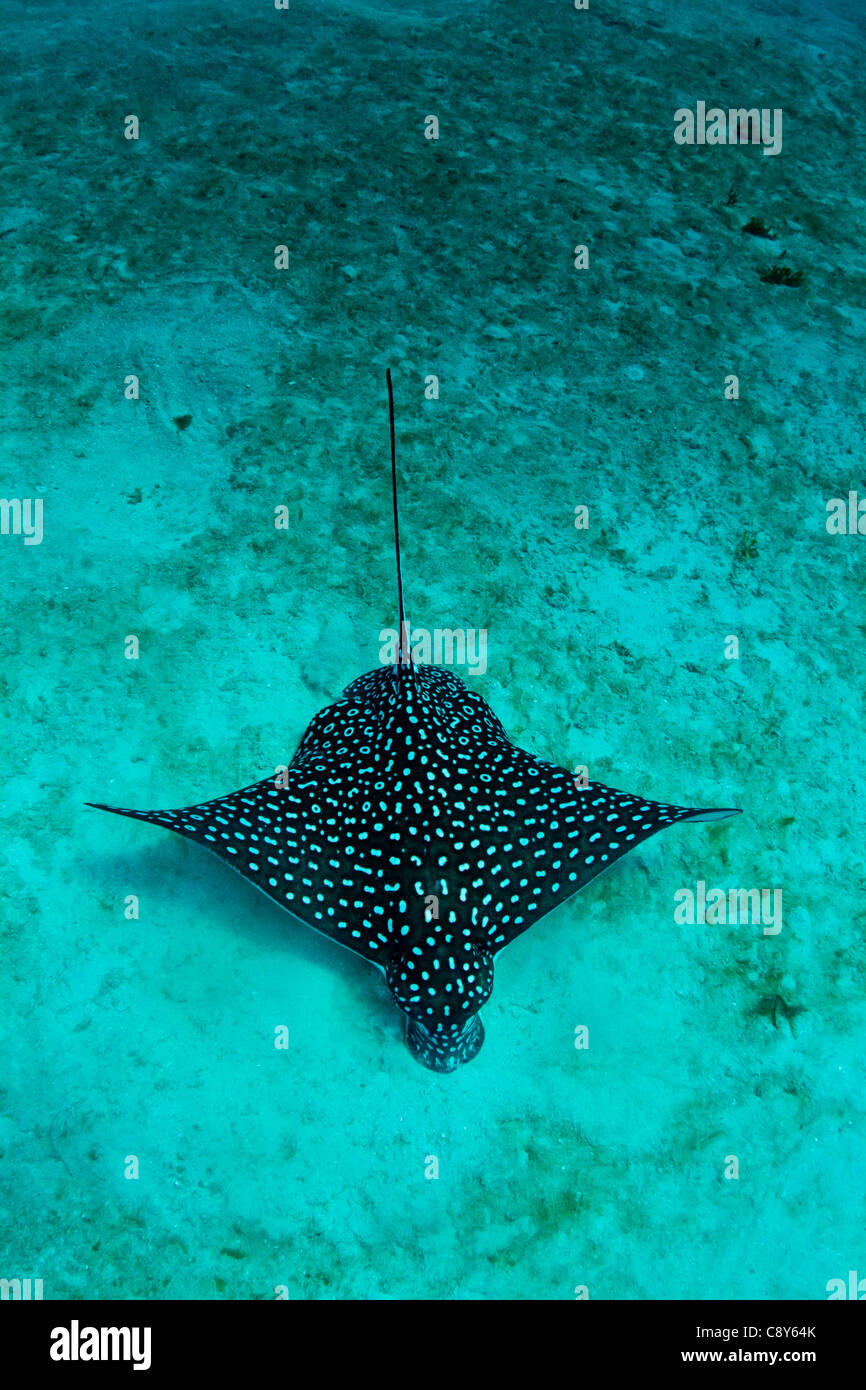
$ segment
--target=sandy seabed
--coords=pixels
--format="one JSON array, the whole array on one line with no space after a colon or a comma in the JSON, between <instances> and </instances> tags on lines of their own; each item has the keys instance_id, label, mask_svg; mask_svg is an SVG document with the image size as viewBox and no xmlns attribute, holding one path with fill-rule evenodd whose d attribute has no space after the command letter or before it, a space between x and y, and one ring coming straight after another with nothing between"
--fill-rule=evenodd
<instances>
[{"instance_id":1,"label":"sandy seabed","mask_svg":"<svg viewBox=\"0 0 866 1390\"><path fill-rule=\"evenodd\" d=\"M2 1275L43 1278L46 1298L298 1298L610 1298L814 1298L864 1262L863 536L828 534L826 501L865 489L863 416L864 12L855 3L599 4L582 13L557 2L293 3L286 14L246 3L10 4L1 110L7 202L1 215L4 497L43 499L42 544L2 535L3 844ZM397 399L404 579L414 624L488 630L487 672L468 676L519 744L596 780L676 804L741 806L735 822L677 827L645 845L501 955L480 1056L445 1078L420 1068L403 1045L400 1014L370 967L288 916L197 846L144 825L105 819L84 801L178 807L241 787L289 760L311 716L377 660L380 631L395 622L384 369L391 365ZM673 111L699 102L784 110L784 148L675 146ZM783 890L783 928L675 923L674 893L696 885ZM761 280L774 263L803 273L793 287ZM773 237L743 233L756 217Z\"/></svg>"}]
</instances>

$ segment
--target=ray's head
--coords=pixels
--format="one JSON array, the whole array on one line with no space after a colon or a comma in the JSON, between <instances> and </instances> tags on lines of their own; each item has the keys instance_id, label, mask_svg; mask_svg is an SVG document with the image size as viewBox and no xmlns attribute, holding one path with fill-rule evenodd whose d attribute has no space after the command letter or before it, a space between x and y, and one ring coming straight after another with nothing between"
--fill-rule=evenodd
<instances>
[{"instance_id":1,"label":"ray's head","mask_svg":"<svg viewBox=\"0 0 866 1390\"><path fill-rule=\"evenodd\" d=\"M429 1069L448 1073L475 1057L484 1042L484 1031L478 1012L489 998L493 988L493 956L473 941L470 935L445 931L428 935L415 945L404 949L391 960L386 971L387 982L397 1005L406 1016L406 1042L413 1056Z\"/></svg>"},{"instance_id":2,"label":"ray's head","mask_svg":"<svg viewBox=\"0 0 866 1390\"><path fill-rule=\"evenodd\" d=\"M408 1047L414 1058L429 1069L442 1073L452 1073L460 1064L470 1061L477 1055L484 1041L484 1026L478 1013L467 1018L463 1025L431 1031L421 1022L411 1016L407 1016L405 1038Z\"/></svg>"}]
</instances>

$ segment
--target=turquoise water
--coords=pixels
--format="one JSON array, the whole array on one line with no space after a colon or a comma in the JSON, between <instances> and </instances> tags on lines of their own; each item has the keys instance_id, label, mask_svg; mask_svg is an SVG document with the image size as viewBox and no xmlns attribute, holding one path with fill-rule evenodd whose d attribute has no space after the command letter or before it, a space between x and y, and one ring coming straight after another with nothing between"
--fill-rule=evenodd
<instances>
[{"instance_id":1,"label":"turquoise water","mask_svg":"<svg viewBox=\"0 0 866 1390\"><path fill-rule=\"evenodd\" d=\"M863 1240L863 535L827 532L827 501L866 491L863 466L863 13L860 5L597 3L368 3L61 5L8 4L2 108L8 200L0 218L6 499L43 500L42 543L3 534L3 1052L1 1277L43 1278L45 1298L565 1298L825 1298L828 1281L866 1268ZM675 804L741 806L737 820L665 830L502 953L478 1058L443 1077L416 1064L380 974L285 913L196 844L83 807L88 799L142 807L185 806L244 786L289 761L311 717L378 659L381 631L396 624L384 374L392 366L397 402L404 582L413 625L488 632L486 671L465 675L521 746L608 784ZM674 144L674 110L701 102L784 111L783 148ZM676 893L706 888L782 890L782 924L676 921ZM793 286L760 279L773 264L804 272ZM757 217L774 237L742 232Z\"/></svg>"}]
</instances>

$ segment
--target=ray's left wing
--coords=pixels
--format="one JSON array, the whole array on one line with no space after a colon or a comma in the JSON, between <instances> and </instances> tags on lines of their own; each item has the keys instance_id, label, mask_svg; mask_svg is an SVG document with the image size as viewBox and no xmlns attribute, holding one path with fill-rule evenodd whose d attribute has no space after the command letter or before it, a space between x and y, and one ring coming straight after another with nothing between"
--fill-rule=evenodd
<instances>
[{"instance_id":1,"label":"ray's left wing","mask_svg":"<svg viewBox=\"0 0 866 1390\"><path fill-rule=\"evenodd\" d=\"M567 900L627 853L659 831L678 822L720 820L739 813L733 808L691 808L659 803L594 782L580 788L572 774L503 740L497 750L490 750L484 764L488 775L485 798L472 805L472 844L478 845L473 855L450 865L472 895L474 937L487 937L496 952L561 903Z\"/></svg>"}]
</instances>

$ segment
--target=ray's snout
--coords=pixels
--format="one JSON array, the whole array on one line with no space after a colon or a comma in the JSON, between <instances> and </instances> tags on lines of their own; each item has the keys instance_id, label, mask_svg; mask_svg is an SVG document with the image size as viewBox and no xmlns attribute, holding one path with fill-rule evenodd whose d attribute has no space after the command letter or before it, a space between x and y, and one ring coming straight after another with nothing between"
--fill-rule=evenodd
<instances>
[{"instance_id":1,"label":"ray's snout","mask_svg":"<svg viewBox=\"0 0 866 1390\"><path fill-rule=\"evenodd\" d=\"M437 921L426 925L424 930L429 933L420 944L408 946L389 961L385 977L396 1004L407 1017L405 1038L410 1052L424 1067L441 1072L450 1072L476 1056L484 1042L484 1030L478 1013L491 995L493 984L493 958L491 953L473 941L468 928L458 935Z\"/></svg>"},{"instance_id":2,"label":"ray's snout","mask_svg":"<svg viewBox=\"0 0 866 1390\"><path fill-rule=\"evenodd\" d=\"M458 1033L429 1032L423 1024L408 1016L406 1022L406 1043L413 1056L427 1068L442 1073L450 1073L460 1065L474 1059L484 1042L484 1029L480 1016L475 1013Z\"/></svg>"}]
</instances>

